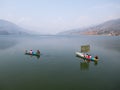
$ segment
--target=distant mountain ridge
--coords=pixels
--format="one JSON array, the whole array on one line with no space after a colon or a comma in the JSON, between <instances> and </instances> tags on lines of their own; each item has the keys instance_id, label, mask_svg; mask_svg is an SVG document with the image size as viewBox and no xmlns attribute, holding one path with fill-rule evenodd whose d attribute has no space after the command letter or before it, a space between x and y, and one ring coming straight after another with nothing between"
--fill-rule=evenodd
<instances>
[{"instance_id":1,"label":"distant mountain ridge","mask_svg":"<svg viewBox=\"0 0 120 90\"><path fill-rule=\"evenodd\" d=\"M19 35L28 34L25 32L26 30L13 23L6 20L4 20L0 19L0 35Z\"/></svg>"},{"instance_id":2,"label":"distant mountain ridge","mask_svg":"<svg viewBox=\"0 0 120 90\"><path fill-rule=\"evenodd\" d=\"M91 27L79 29L75 29L63 32L58 33L60 34L65 35L81 35L79 34L86 35L111 35L116 36L120 35L120 19L115 19L117 20L111 20L98 25Z\"/></svg>"}]
</instances>

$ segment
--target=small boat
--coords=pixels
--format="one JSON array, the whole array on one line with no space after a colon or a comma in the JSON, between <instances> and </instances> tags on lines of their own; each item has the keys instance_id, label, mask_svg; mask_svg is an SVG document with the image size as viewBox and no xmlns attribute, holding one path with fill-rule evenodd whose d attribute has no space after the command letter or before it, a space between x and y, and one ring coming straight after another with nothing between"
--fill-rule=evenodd
<instances>
[{"instance_id":1,"label":"small boat","mask_svg":"<svg viewBox=\"0 0 120 90\"><path fill-rule=\"evenodd\" d=\"M80 52L76 52L76 56L77 56L85 60L98 61L98 58L92 57L91 58L85 57L88 55Z\"/></svg>"},{"instance_id":2,"label":"small boat","mask_svg":"<svg viewBox=\"0 0 120 90\"><path fill-rule=\"evenodd\" d=\"M83 59L86 60L94 61L98 61L98 56L94 57L92 57L89 55L85 53L90 51L90 45L84 45L82 46L81 47L81 52L76 52L76 56L78 56Z\"/></svg>"},{"instance_id":3,"label":"small boat","mask_svg":"<svg viewBox=\"0 0 120 90\"><path fill-rule=\"evenodd\" d=\"M31 54L28 52L24 53L27 55L30 55L39 56L41 55L34 52Z\"/></svg>"},{"instance_id":4,"label":"small boat","mask_svg":"<svg viewBox=\"0 0 120 90\"><path fill-rule=\"evenodd\" d=\"M26 49L25 54L28 55L39 56L40 56L40 51L39 53L35 52L30 53L29 51L28 53Z\"/></svg>"}]
</instances>

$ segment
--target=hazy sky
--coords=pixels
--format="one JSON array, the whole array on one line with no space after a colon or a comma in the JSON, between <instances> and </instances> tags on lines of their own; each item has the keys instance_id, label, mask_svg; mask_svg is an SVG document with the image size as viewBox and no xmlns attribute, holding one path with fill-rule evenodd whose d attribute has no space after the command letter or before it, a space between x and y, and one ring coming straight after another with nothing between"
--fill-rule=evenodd
<instances>
[{"instance_id":1,"label":"hazy sky","mask_svg":"<svg viewBox=\"0 0 120 90\"><path fill-rule=\"evenodd\" d=\"M76 28L85 27L98 24L105 21L113 19L120 18L120 0L0 0L0 19L3 19L8 20L14 23L27 29L37 31L41 33L47 33L54 34L62 31Z\"/></svg>"}]
</instances>

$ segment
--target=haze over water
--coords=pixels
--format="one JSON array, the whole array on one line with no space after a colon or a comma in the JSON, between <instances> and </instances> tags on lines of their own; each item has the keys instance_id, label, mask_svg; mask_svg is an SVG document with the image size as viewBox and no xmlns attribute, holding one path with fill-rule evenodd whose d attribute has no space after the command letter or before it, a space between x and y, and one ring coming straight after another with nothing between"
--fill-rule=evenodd
<instances>
[{"instance_id":1,"label":"haze over water","mask_svg":"<svg viewBox=\"0 0 120 90\"><path fill-rule=\"evenodd\" d=\"M0 0L0 19L6 20L14 23L22 27L30 32L40 34L54 34L68 30L75 29L91 27L91 26L98 25L106 21L112 20L120 18L120 0Z\"/></svg>"},{"instance_id":2,"label":"haze over water","mask_svg":"<svg viewBox=\"0 0 120 90\"><path fill-rule=\"evenodd\" d=\"M4 36L0 36L0 73L1 71L0 78L0 89L3 90L57 90L92 90L90 89L97 90L119 90L120 88L119 84L120 82L120 69L119 71L120 65L119 66L120 60L119 61L120 50L120 37L102 36L24 36L20 37L16 36L6 36L2 35ZM76 51L80 51L80 46L83 45L87 45L86 44L90 45L91 49L89 53L93 56L98 55L99 59L98 63L90 62L88 63L81 59L77 57L76 57L75 53ZM31 50L36 51L38 48L41 52L41 56L40 57L25 55L24 53L26 49L28 50L33 49Z\"/></svg>"}]
</instances>

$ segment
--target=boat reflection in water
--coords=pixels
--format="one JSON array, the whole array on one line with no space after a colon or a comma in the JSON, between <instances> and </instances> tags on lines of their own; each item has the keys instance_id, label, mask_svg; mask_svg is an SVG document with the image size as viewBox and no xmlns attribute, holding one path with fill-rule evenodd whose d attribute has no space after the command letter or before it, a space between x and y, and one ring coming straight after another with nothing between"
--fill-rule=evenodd
<instances>
[{"instance_id":1,"label":"boat reflection in water","mask_svg":"<svg viewBox=\"0 0 120 90\"><path fill-rule=\"evenodd\" d=\"M98 61L93 61L85 59L82 58L76 55L76 57L80 59L82 62L80 62L80 70L86 71L84 70L89 70L90 63L93 63L95 66L98 65Z\"/></svg>"},{"instance_id":2,"label":"boat reflection in water","mask_svg":"<svg viewBox=\"0 0 120 90\"><path fill-rule=\"evenodd\" d=\"M98 61L91 61L85 60L82 62L80 62L80 70L84 70L82 71L87 70L89 70L90 63L94 63L95 67L98 63Z\"/></svg>"},{"instance_id":3,"label":"boat reflection in water","mask_svg":"<svg viewBox=\"0 0 120 90\"><path fill-rule=\"evenodd\" d=\"M80 70L84 70L82 71L86 70L89 70L89 63L87 62L80 62Z\"/></svg>"}]
</instances>

